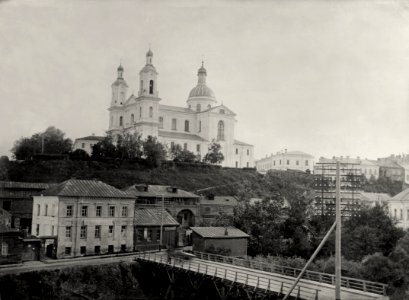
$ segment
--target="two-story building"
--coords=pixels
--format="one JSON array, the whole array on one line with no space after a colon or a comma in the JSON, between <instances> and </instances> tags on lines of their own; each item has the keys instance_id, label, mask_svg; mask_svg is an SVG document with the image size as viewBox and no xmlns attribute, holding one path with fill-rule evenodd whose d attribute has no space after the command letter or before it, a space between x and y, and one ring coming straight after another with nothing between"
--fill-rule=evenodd
<instances>
[{"instance_id":1,"label":"two-story building","mask_svg":"<svg viewBox=\"0 0 409 300\"><path fill-rule=\"evenodd\" d=\"M100 181L90 180L76 180L70 179L46 190L39 196L34 196L32 212L33 217L32 224L32 234L48 241L45 246L48 256L60 257L73 257L94 254L109 253L133 250L133 244L134 208L135 198L126 193Z\"/></svg>"},{"instance_id":2,"label":"two-story building","mask_svg":"<svg viewBox=\"0 0 409 300\"><path fill-rule=\"evenodd\" d=\"M255 163L257 171L261 173L265 173L269 170L294 170L306 172L308 171L312 171L314 166L314 156L301 151L289 151L288 152L286 148L284 151L278 152L276 154L272 154L256 161Z\"/></svg>"}]
</instances>

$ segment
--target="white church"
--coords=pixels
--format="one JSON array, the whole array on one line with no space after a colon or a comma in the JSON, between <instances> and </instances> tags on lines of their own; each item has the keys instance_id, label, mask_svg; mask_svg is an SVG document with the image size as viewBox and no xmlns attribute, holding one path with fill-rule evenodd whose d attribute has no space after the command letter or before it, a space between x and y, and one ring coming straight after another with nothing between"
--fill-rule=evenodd
<instances>
[{"instance_id":1,"label":"white church","mask_svg":"<svg viewBox=\"0 0 409 300\"><path fill-rule=\"evenodd\" d=\"M127 96L128 86L123 76L124 70L121 64L117 70L117 78L112 85L112 99L109 109L109 134L119 134L124 132L137 132L142 135L143 139L149 136L157 137L158 141L166 145L169 149L174 145L179 144L184 148L202 157L207 153L209 144L214 140L221 145L224 160L222 166L241 168L254 166L253 151L254 146L235 139L236 114L223 104L218 104L214 93L206 84L207 72L203 65L198 71L198 84L190 91L186 107L171 106L162 104L159 97L157 79L158 73L153 64L153 54L150 49L146 54L146 63L139 74L139 87L137 96L133 95ZM89 136L83 138L75 139L74 149L82 149L91 154L93 145L103 137Z\"/></svg>"}]
</instances>

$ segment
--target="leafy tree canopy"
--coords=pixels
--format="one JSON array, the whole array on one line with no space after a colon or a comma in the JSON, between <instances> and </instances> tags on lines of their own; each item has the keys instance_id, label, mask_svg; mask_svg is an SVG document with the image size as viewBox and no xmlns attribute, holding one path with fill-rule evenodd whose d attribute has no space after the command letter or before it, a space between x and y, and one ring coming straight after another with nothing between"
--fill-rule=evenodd
<instances>
[{"instance_id":1,"label":"leafy tree canopy","mask_svg":"<svg viewBox=\"0 0 409 300\"><path fill-rule=\"evenodd\" d=\"M170 150L170 156L173 161L178 162L196 162L200 160L199 157L192 152L185 149L182 149L181 145L177 144L175 145L173 145Z\"/></svg>"},{"instance_id":2,"label":"leafy tree canopy","mask_svg":"<svg viewBox=\"0 0 409 300\"><path fill-rule=\"evenodd\" d=\"M224 156L222 152L221 151L221 145L215 142L216 141L211 141L213 142L209 145L208 152L205 156L204 155L203 162L204 162L212 164L219 164L223 162L224 158Z\"/></svg>"},{"instance_id":3,"label":"leafy tree canopy","mask_svg":"<svg viewBox=\"0 0 409 300\"><path fill-rule=\"evenodd\" d=\"M143 143L143 154L145 158L149 165L156 167L160 166L162 161L166 158L166 150L164 146L159 142L157 141L156 137L148 136L148 137Z\"/></svg>"},{"instance_id":4,"label":"leafy tree canopy","mask_svg":"<svg viewBox=\"0 0 409 300\"><path fill-rule=\"evenodd\" d=\"M50 126L42 133L37 133L33 135L29 138L27 137L23 137L16 141L11 151L16 159L21 160L25 160L30 159L33 155L38 154L43 152L47 154L57 154L70 153L72 145L72 140L68 138L65 138L65 133L59 129L55 128L54 126Z\"/></svg>"}]
</instances>

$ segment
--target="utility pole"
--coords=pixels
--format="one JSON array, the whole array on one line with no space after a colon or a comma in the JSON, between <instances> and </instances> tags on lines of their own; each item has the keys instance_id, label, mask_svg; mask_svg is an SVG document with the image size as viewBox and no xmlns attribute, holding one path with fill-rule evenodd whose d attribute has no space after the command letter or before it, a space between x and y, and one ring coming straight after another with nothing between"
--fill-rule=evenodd
<instances>
[{"instance_id":1,"label":"utility pole","mask_svg":"<svg viewBox=\"0 0 409 300\"><path fill-rule=\"evenodd\" d=\"M335 300L341 300L341 210L340 187L340 163L337 159L336 166L336 232L335 255Z\"/></svg>"},{"instance_id":2,"label":"utility pole","mask_svg":"<svg viewBox=\"0 0 409 300\"><path fill-rule=\"evenodd\" d=\"M160 234L160 241L159 250L163 249L162 248L163 236L163 216L165 207L164 202L164 196L162 193L162 202L161 217Z\"/></svg>"}]
</instances>

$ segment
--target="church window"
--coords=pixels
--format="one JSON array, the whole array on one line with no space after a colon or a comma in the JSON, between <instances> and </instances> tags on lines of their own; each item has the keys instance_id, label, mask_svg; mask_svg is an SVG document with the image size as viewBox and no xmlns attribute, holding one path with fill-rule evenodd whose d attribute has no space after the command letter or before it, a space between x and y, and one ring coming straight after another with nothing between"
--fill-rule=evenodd
<instances>
[{"instance_id":1,"label":"church window","mask_svg":"<svg viewBox=\"0 0 409 300\"><path fill-rule=\"evenodd\" d=\"M308 160L305 161L305 166L308 166Z\"/></svg>"},{"instance_id":2,"label":"church window","mask_svg":"<svg viewBox=\"0 0 409 300\"><path fill-rule=\"evenodd\" d=\"M184 143L183 149L186 150L187 150L188 146L187 143Z\"/></svg>"},{"instance_id":3,"label":"church window","mask_svg":"<svg viewBox=\"0 0 409 300\"><path fill-rule=\"evenodd\" d=\"M199 112L201 111L201 104L197 104L196 107L196 111Z\"/></svg>"},{"instance_id":4,"label":"church window","mask_svg":"<svg viewBox=\"0 0 409 300\"><path fill-rule=\"evenodd\" d=\"M196 152L200 152L201 151L200 144L197 144L196 150L198 151Z\"/></svg>"},{"instance_id":5,"label":"church window","mask_svg":"<svg viewBox=\"0 0 409 300\"><path fill-rule=\"evenodd\" d=\"M290 163L290 160L287 160L287 165L291 164Z\"/></svg>"},{"instance_id":6,"label":"church window","mask_svg":"<svg viewBox=\"0 0 409 300\"><path fill-rule=\"evenodd\" d=\"M119 126L123 126L123 118L124 117L120 116L119 121Z\"/></svg>"},{"instance_id":7,"label":"church window","mask_svg":"<svg viewBox=\"0 0 409 300\"><path fill-rule=\"evenodd\" d=\"M133 124L135 121L134 114L131 114L131 123Z\"/></svg>"},{"instance_id":8,"label":"church window","mask_svg":"<svg viewBox=\"0 0 409 300\"><path fill-rule=\"evenodd\" d=\"M238 161L235 162L235 167L238 168Z\"/></svg>"},{"instance_id":9,"label":"church window","mask_svg":"<svg viewBox=\"0 0 409 300\"><path fill-rule=\"evenodd\" d=\"M189 132L189 121L187 120L185 120L185 132Z\"/></svg>"},{"instance_id":10,"label":"church window","mask_svg":"<svg viewBox=\"0 0 409 300\"><path fill-rule=\"evenodd\" d=\"M236 148L236 156L238 153L238 148Z\"/></svg>"},{"instance_id":11,"label":"church window","mask_svg":"<svg viewBox=\"0 0 409 300\"><path fill-rule=\"evenodd\" d=\"M149 117L153 117L153 108L151 105L149 108Z\"/></svg>"},{"instance_id":12,"label":"church window","mask_svg":"<svg viewBox=\"0 0 409 300\"><path fill-rule=\"evenodd\" d=\"M296 164L298 167L299 163L299 160L296 160Z\"/></svg>"},{"instance_id":13,"label":"church window","mask_svg":"<svg viewBox=\"0 0 409 300\"><path fill-rule=\"evenodd\" d=\"M199 121L199 125L198 132L201 132L201 121Z\"/></svg>"},{"instance_id":14,"label":"church window","mask_svg":"<svg viewBox=\"0 0 409 300\"><path fill-rule=\"evenodd\" d=\"M140 107L139 112L139 118L142 118L142 107Z\"/></svg>"},{"instance_id":15,"label":"church window","mask_svg":"<svg viewBox=\"0 0 409 300\"><path fill-rule=\"evenodd\" d=\"M248 148L247 150L247 154L248 156L250 152Z\"/></svg>"},{"instance_id":16,"label":"church window","mask_svg":"<svg viewBox=\"0 0 409 300\"><path fill-rule=\"evenodd\" d=\"M172 130L177 130L177 121L174 117L172 120Z\"/></svg>"},{"instance_id":17,"label":"church window","mask_svg":"<svg viewBox=\"0 0 409 300\"><path fill-rule=\"evenodd\" d=\"M246 165L247 168L249 168L249 162L247 162Z\"/></svg>"},{"instance_id":18,"label":"church window","mask_svg":"<svg viewBox=\"0 0 409 300\"><path fill-rule=\"evenodd\" d=\"M218 129L217 136L217 140L224 141L224 122L220 120L218 123Z\"/></svg>"},{"instance_id":19,"label":"church window","mask_svg":"<svg viewBox=\"0 0 409 300\"><path fill-rule=\"evenodd\" d=\"M159 128L163 128L163 117L159 117Z\"/></svg>"},{"instance_id":20,"label":"church window","mask_svg":"<svg viewBox=\"0 0 409 300\"><path fill-rule=\"evenodd\" d=\"M149 89L149 94L153 94L154 86L154 81L152 80L150 80Z\"/></svg>"}]
</instances>

